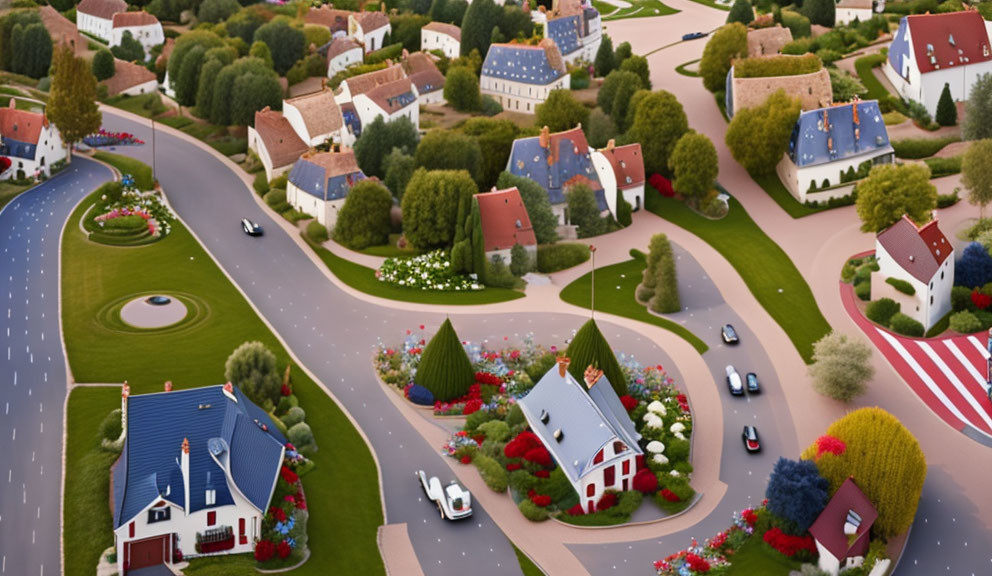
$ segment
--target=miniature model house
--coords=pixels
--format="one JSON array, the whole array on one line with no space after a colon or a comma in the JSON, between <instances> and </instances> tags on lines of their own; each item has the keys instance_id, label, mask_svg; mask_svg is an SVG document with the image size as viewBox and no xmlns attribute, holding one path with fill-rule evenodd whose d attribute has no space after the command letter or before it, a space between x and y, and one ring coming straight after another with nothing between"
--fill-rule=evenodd
<instances>
[{"instance_id":1,"label":"miniature model house","mask_svg":"<svg viewBox=\"0 0 992 576\"><path fill-rule=\"evenodd\" d=\"M818 565L820 569L834 576L843 568L861 566L869 547L869 530L878 516L876 509L851 478L848 478L836 492L809 530L814 539L819 555Z\"/></svg>"}]
</instances>

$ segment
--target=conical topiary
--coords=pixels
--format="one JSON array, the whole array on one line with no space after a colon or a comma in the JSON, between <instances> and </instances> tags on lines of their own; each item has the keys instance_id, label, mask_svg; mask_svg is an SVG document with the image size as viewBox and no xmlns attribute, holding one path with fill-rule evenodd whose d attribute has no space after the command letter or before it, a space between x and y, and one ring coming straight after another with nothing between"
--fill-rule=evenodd
<instances>
[{"instance_id":1,"label":"conical topiary","mask_svg":"<svg viewBox=\"0 0 992 576\"><path fill-rule=\"evenodd\" d=\"M570 360L569 371L579 382L583 382L583 376L587 367L591 365L603 371L618 396L627 395L627 383L622 370L611 348L599 329L594 320L588 320L576 334L567 348L566 355Z\"/></svg>"},{"instance_id":2,"label":"conical topiary","mask_svg":"<svg viewBox=\"0 0 992 576\"><path fill-rule=\"evenodd\" d=\"M424 350L415 378L416 384L429 389L437 401L448 401L465 395L474 381L474 371L470 361L450 321L446 319Z\"/></svg>"}]
</instances>

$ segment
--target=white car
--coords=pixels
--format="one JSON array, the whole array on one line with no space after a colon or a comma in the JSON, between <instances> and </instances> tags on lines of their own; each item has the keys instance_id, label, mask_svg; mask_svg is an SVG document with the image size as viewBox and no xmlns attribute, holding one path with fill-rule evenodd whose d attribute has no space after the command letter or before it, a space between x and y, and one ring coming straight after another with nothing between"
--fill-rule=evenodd
<instances>
[{"instance_id":1,"label":"white car","mask_svg":"<svg viewBox=\"0 0 992 576\"><path fill-rule=\"evenodd\" d=\"M471 500L470 492L454 481L444 487L437 477L428 478L423 470L418 470L417 475L426 496L438 506L442 519L455 520L466 518L472 515Z\"/></svg>"},{"instance_id":2,"label":"white car","mask_svg":"<svg viewBox=\"0 0 992 576\"><path fill-rule=\"evenodd\" d=\"M726 368L726 378L728 386L732 395L744 395L744 389L741 377L733 365L728 365Z\"/></svg>"}]
</instances>

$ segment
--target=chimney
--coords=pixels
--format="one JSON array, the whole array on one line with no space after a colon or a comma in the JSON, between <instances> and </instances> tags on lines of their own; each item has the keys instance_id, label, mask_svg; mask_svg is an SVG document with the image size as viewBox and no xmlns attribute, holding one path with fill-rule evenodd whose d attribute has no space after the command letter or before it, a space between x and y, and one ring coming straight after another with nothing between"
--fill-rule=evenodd
<instances>
[{"instance_id":1,"label":"chimney","mask_svg":"<svg viewBox=\"0 0 992 576\"><path fill-rule=\"evenodd\" d=\"M183 480L185 504L184 511L186 516L188 516L190 512L190 474L189 451L190 450L188 438L184 438L181 448L180 465Z\"/></svg>"},{"instance_id":2,"label":"chimney","mask_svg":"<svg viewBox=\"0 0 992 576\"><path fill-rule=\"evenodd\" d=\"M613 151L615 147L615 140L611 138L608 142L604 151L609 152Z\"/></svg>"},{"instance_id":3,"label":"chimney","mask_svg":"<svg viewBox=\"0 0 992 576\"><path fill-rule=\"evenodd\" d=\"M543 148L547 149L550 145L550 134L549 127L546 125L541 128L539 139L539 145Z\"/></svg>"},{"instance_id":4,"label":"chimney","mask_svg":"<svg viewBox=\"0 0 992 576\"><path fill-rule=\"evenodd\" d=\"M128 400L130 389L127 381L124 381L122 388L121 413L122 432L126 436L128 428L128 423L127 419L128 415Z\"/></svg>"},{"instance_id":5,"label":"chimney","mask_svg":"<svg viewBox=\"0 0 992 576\"><path fill-rule=\"evenodd\" d=\"M229 380L223 387L223 391L224 395L228 397L228 398L236 403L238 402L237 398L234 393L233 385Z\"/></svg>"},{"instance_id":6,"label":"chimney","mask_svg":"<svg viewBox=\"0 0 992 576\"><path fill-rule=\"evenodd\" d=\"M12 97L9 101L8 108L13 109L17 108L16 107L16 98L14 98Z\"/></svg>"},{"instance_id":7,"label":"chimney","mask_svg":"<svg viewBox=\"0 0 992 576\"><path fill-rule=\"evenodd\" d=\"M586 369L584 373L584 380L588 389L590 389L599 381L603 374L603 371L598 369L591 365L589 365Z\"/></svg>"},{"instance_id":8,"label":"chimney","mask_svg":"<svg viewBox=\"0 0 992 576\"><path fill-rule=\"evenodd\" d=\"M164 384L164 391L167 392L171 392L173 388L173 385L171 381L166 381Z\"/></svg>"},{"instance_id":9,"label":"chimney","mask_svg":"<svg viewBox=\"0 0 992 576\"><path fill-rule=\"evenodd\" d=\"M565 357L559 357L557 360L559 372L560 377L565 377L567 370L569 366L570 362L569 358Z\"/></svg>"},{"instance_id":10,"label":"chimney","mask_svg":"<svg viewBox=\"0 0 992 576\"><path fill-rule=\"evenodd\" d=\"M401 55L401 59L406 61L409 57L409 53L407 49L403 48Z\"/></svg>"}]
</instances>

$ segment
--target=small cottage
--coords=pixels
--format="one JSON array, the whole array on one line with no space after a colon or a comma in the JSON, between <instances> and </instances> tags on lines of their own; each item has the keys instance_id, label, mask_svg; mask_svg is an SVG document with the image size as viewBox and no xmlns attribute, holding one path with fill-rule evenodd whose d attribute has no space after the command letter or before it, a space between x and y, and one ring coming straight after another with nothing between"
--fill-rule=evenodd
<instances>
[{"instance_id":1,"label":"small cottage","mask_svg":"<svg viewBox=\"0 0 992 576\"><path fill-rule=\"evenodd\" d=\"M337 219L338 212L344 204L350 188L366 177L358 166L353 152L350 148L334 145L329 152L306 153L297 160L289 174L287 189L287 202L298 210L312 216L327 228L333 228Z\"/></svg>"},{"instance_id":2,"label":"small cottage","mask_svg":"<svg viewBox=\"0 0 992 576\"><path fill-rule=\"evenodd\" d=\"M51 165L66 160L67 152L57 127L49 121L45 113L16 109L16 98L11 97L7 107L0 108L0 155L8 158L11 163L10 167L0 174L0 180L15 178L33 178L51 175Z\"/></svg>"},{"instance_id":3,"label":"small cottage","mask_svg":"<svg viewBox=\"0 0 992 576\"><path fill-rule=\"evenodd\" d=\"M290 169L299 157L309 149L309 145L301 139L290 122L280 112L272 110L267 106L255 113L254 126L248 126L248 148L258 156L265 170L266 180L270 181Z\"/></svg>"},{"instance_id":4,"label":"small cottage","mask_svg":"<svg viewBox=\"0 0 992 576\"><path fill-rule=\"evenodd\" d=\"M363 12L351 13L348 18L348 35L364 46L365 54L383 48L386 35L391 33L391 27L388 16L382 11L374 11L370 12Z\"/></svg>"},{"instance_id":5,"label":"small cottage","mask_svg":"<svg viewBox=\"0 0 992 576\"><path fill-rule=\"evenodd\" d=\"M550 38L545 38L536 46L521 44L491 44L482 67L480 85L481 93L489 95L496 99L505 110L532 114L536 112L536 107L545 101L553 89L568 89L570 85L570 76L567 72L564 60L556 44Z\"/></svg>"},{"instance_id":6,"label":"small cottage","mask_svg":"<svg viewBox=\"0 0 992 576\"><path fill-rule=\"evenodd\" d=\"M612 214L617 215L618 193L631 206L633 211L637 211L644 205L645 173L643 158L640 143L634 143L622 146L616 146L615 141L611 138L606 147L591 154L592 159L604 191L604 196Z\"/></svg>"},{"instance_id":7,"label":"small cottage","mask_svg":"<svg viewBox=\"0 0 992 576\"><path fill-rule=\"evenodd\" d=\"M124 34L129 32L133 38L141 44L146 54L146 60L151 58L152 48L165 42L164 32L159 20L153 15L143 11L139 12L123 12L114 14L112 19L111 38L109 45L113 47L121 44Z\"/></svg>"},{"instance_id":8,"label":"small cottage","mask_svg":"<svg viewBox=\"0 0 992 576\"><path fill-rule=\"evenodd\" d=\"M528 214L518 189L516 187L497 191L495 187L489 192L475 195L479 210L486 257L491 260L498 255L505 263L511 262L511 251L514 246L519 244L527 251L532 262L536 262L537 240Z\"/></svg>"},{"instance_id":9,"label":"small cottage","mask_svg":"<svg viewBox=\"0 0 992 576\"><path fill-rule=\"evenodd\" d=\"M848 478L837 491L817 518L809 530L815 542L819 556L818 564L820 569L835 576L843 569L862 565L869 548L869 531L879 514L865 494L859 489L852 478Z\"/></svg>"},{"instance_id":10,"label":"small cottage","mask_svg":"<svg viewBox=\"0 0 992 576\"><path fill-rule=\"evenodd\" d=\"M128 4L123 0L82 0L76 7L76 23L78 31L90 34L106 42L111 42L112 36L113 18L115 14L128 12Z\"/></svg>"},{"instance_id":11,"label":"small cottage","mask_svg":"<svg viewBox=\"0 0 992 576\"><path fill-rule=\"evenodd\" d=\"M452 24L437 22L430 22L421 29L421 50L426 52L436 50L440 50L448 59L454 59L460 57L460 51L461 31L459 27Z\"/></svg>"}]
</instances>

